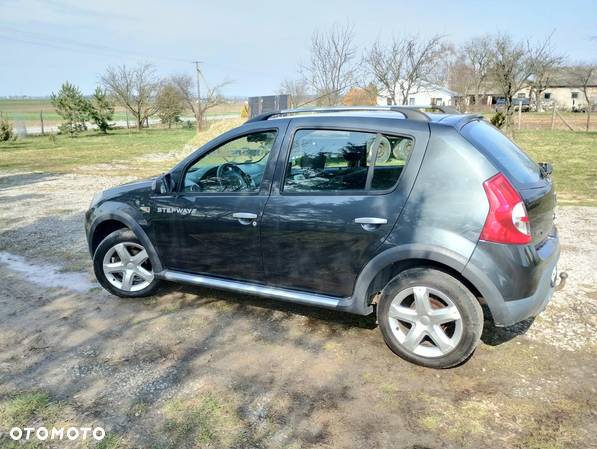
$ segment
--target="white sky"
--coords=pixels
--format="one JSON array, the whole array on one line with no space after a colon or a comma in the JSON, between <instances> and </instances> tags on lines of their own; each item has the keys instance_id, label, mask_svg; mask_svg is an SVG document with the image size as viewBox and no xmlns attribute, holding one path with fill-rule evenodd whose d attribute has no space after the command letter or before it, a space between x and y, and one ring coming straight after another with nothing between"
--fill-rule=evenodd
<instances>
[{"instance_id":1,"label":"white sky","mask_svg":"<svg viewBox=\"0 0 597 449\"><path fill-rule=\"evenodd\" d=\"M582 0L506 1L364 1L311 0L287 1L193 1L103 0L94 2L69 0L0 0L0 95L48 95L67 80L76 84L86 93L91 93L107 65L152 62L161 75L183 72L194 74L192 60L202 60L205 75L210 82L233 81L223 92L228 95L250 95L274 93L284 78L296 78L299 64L307 60L310 37L315 29L325 30L335 23L349 22L354 26L358 48L366 47L377 38L416 33L425 36L441 32L457 44L475 35L504 31L522 39L541 40L555 29L554 42L556 49L572 61L597 59L597 41L589 38L597 35L597 1Z\"/></svg>"}]
</instances>

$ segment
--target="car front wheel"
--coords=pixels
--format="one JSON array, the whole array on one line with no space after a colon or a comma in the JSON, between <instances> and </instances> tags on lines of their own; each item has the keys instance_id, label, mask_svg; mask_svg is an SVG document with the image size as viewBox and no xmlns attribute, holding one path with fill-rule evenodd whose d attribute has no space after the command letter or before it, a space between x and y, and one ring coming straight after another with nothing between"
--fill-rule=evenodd
<instances>
[{"instance_id":1,"label":"car front wheel","mask_svg":"<svg viewBox=\"0 0 597 449\"><path fill-rule=\"evenodd\" d=\"M449 368L464 362L473 352L479 342L483 326L483 312L476 298L459 280L442 271L429 268L414 268L403 271L390 281L383 291L378 306L378 321L385 341L392 351L406 360L423 366L435 368Z\"/></svg>"},{"instance_id":2,"label":"car front wheel","mask_svg":"<svg viewBox=\"0 0 597 449\"><path fill-rule=\"evenodd\" d=\"M104 288L113 294L122 297L141 297L148 296L156 292L159 286L159 280L155 277L148 252L130 229L120 229L107 236L98 246L93 256L94 270L97 279Z\"/></svg>"}]
</instances>

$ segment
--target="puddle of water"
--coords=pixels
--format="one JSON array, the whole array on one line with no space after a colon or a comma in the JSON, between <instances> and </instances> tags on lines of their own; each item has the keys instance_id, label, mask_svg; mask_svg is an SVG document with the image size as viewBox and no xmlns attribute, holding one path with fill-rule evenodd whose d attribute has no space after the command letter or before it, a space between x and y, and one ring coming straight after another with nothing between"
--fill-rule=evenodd
<instances>
[{"instance_id":1,"label":"puddle of water","mask_svg":"<svg viewBox=\"0 0 597 449\"><path fill-rule=\"evenodd\" d=\"M95 284L89 281L88 276L82 273L74 272L60 272L60 267L48 264L41 265L29 263L23 257L6 252L0 250L0 264L2 264L12 271L19 273L24 274L27 280L44 287L51 288L65 288L79 292L85 292L96 286Z\"/></svg>"}]
</instances>

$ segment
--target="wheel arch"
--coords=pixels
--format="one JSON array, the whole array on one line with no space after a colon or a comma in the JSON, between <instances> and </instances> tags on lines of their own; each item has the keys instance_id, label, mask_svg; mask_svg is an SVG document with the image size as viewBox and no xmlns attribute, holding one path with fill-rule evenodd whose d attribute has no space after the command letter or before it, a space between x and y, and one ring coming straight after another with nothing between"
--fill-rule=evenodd
<instances>
[{"instance_id":1,"label":"wheel arch","mask_svg":"<svg viewBox=\"0 0 597 449\"><path fill-rule=\"evenodd\" d=\"M416 267L424 267L433 268L444 272L461 281L482 304L483 302L479 288L462 274L468 260L463 256L443 248L431 248L424 245L408 245L403 247L392 248L383 252L370 261L361 272L357 280L353 297L358 298L364 308L370 308L376 297L393 277L404 270Z\"/></svg>"},{"instance_id":2,"label":"wheel arch","mask_svg":"<svg viewBox=\"0 0 597 449\"><path fill-rule=\"evenodd\" d=\"M89 250L92 256L100 243L108 235L116 230L126 228L132 231L148 252L155 274L164 270L158 254L151 240L141 225L148 226L147 220L142 216L140 212L129 206L121 204L106 202L94 211L92 221L88 235Z\"/></svg>"},{"instance_id":3,"label":"wheel arch","mask_svg":"<svg viewBox=\"0 0 597 449\"><path fill-rule=\"evenodd\" d=\"M108 219L101 222L96 226L94 230L90 236L90 251L93 255L101 242L109 235L117 230L122 229L129 229L126 224L121 221L117 219Z\"/></svg>"}]
</instances>

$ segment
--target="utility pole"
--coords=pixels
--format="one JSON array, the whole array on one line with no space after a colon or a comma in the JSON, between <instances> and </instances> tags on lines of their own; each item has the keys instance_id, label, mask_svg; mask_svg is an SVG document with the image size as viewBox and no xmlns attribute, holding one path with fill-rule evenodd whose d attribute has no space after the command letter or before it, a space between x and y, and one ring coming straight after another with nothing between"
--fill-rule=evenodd
<instances>
[{"instance_id":1,"label":"utility pole","mask_svg":"<svg viewBox=\"0 0 597 449\"><path fill-rule=\"evenodd\" d=\"M196 84L197 90L196 109L195 113L196 121L196 127L198 133L202 127L201 120L201 110L200 87L200 80L201 74L200 65L203 61L191 61L195 64L196 72Z\"/></svg>"}]
</instances>

